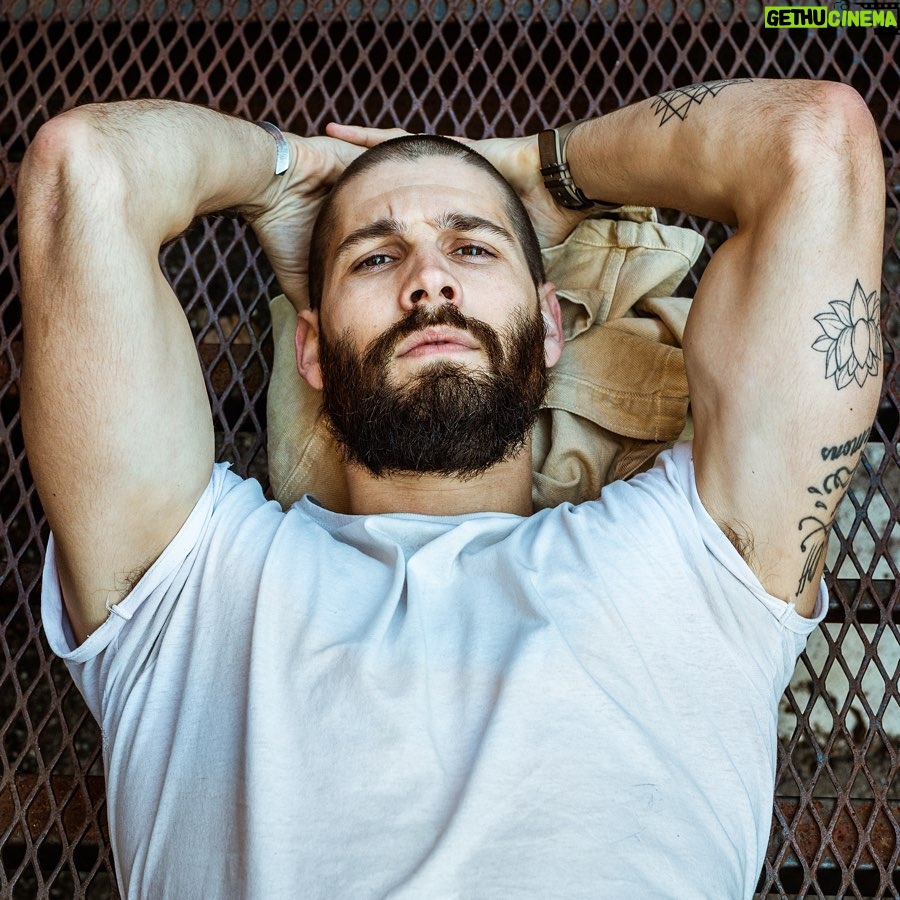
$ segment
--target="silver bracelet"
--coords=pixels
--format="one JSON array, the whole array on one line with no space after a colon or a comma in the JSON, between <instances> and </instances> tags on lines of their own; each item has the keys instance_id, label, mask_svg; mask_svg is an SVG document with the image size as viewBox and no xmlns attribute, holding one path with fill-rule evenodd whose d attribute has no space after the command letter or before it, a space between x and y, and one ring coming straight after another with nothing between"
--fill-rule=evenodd
<instances>
[{"instance_id":1,"label":"silver bracelet","mask_svg":"<svg viewBox=\"0 0 900 900\"><path fill-rule=\"evenodd\" d=\"M276 176L281 175L288 169L290 162L290 148L281 130L273 124L267 121L261 121L256 123L273 137L276 143L276 158L274 172Z\"/></svg>"}]
</instances>

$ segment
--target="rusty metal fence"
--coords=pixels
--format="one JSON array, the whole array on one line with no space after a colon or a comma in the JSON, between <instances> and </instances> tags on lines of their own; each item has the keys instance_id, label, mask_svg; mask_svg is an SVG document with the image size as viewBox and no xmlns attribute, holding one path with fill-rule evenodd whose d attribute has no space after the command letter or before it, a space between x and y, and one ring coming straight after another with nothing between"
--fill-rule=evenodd
<instances>
[{"instance_id":1,"label":"rusty metal fence","mask_svg":"<svg viewBox=\"0 0 900 900\"><path fill-rule=\"evenodd\" d=\"M0 626L3 632L0 683L0 895L13 898L117 896L105 816L100 734L60 663L48 651L39 620L40 575L47 528L24 455L17 386L22 355L14 200L17 169L28 142L47 118L75 104L129 97L166 97L203 103L253 120L270 119L297 133L320 133L329 119L477 136L534 132L549 123L608 112L634 99L702 80L749 76L823 78L850 83L866 98L880 131L886 164L887 198L883 294L886 382L880 413L863 461L839 518L829 557L830 610L782 703L777 790L769 852L758 884L761 895L892 897L900 896L900 728L900 605L897 600L894 525L900 494L897 340L900 336L900 176L896 156L900 128L900 28L888 26L785 30L764 29L762 5L744 0L685 2L678 0L490 0L125 0L4 0L0 5L0 405ZM234 218L214 217L199 223L160 257L194 329L213 408L219 456L266 483L264 392L271 362L271 330L263 300L275 285L252 237ZM717 246L725 232L717 225L689 220Z\"/></svg>"}]
</instances>

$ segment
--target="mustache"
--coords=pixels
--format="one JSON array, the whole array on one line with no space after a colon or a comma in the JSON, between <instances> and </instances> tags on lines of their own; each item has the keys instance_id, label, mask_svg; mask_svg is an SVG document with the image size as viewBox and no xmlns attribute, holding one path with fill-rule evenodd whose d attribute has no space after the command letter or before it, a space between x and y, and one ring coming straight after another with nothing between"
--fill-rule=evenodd
<instances>
[{"instance_id":1,"label":"mustache","mask_svg":"<svg viewBox=\"0 0 900 900\"><path fill-rule=\"evenodd\" d=\"M364 358L374 364L390 359L399 343L406 338L428 327L445 326L468 332L479 342L492 363L496 364L503 358L502 343L498 334L493 328L480 320L465 316L452 302L437 307L431 306L416 306L402 319L392 325L370 343L364 351Z\"/></svg>"}]
</instances>

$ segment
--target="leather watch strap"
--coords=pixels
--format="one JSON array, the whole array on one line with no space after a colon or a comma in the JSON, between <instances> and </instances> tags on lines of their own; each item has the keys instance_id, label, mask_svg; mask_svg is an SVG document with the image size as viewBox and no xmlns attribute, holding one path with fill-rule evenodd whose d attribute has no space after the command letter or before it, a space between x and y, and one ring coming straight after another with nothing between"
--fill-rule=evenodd
<instances>
[{"instance_id":1,"label":"leather watch strap","mask_svg":"<svg viewBox=\"0 0 900 900\"><path fill-rule=\"evenodd\" d=\"M585 120L578 120L559 127L545 130L540 133L538 139L541 172L545 185L557 203L569 209L578 210L594 209L601 211L612 211L621 208L621 204L588 198L575 183L566 159L566 145L573 130Z\"/></svg>"}]
</instances>

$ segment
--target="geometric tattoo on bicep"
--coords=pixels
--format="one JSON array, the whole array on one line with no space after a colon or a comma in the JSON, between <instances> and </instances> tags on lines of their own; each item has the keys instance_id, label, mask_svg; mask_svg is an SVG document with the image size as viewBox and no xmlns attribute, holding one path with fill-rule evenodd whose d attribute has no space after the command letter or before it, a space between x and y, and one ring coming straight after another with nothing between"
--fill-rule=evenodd
<instances>
[{"instance_id":1,"label":"geometric tattoo on bicep","mask_svg":"<svg viewBox=\"0 0 900 900\"><path fill-rule=\"evenodd\" d=\"M823 332L812 345L813 349L825 353L825 379L833 377L838 391L854 381L862 388L869 375L877 376L881 357L880 305L876 290L867 295L857 279L850 300L832 300L829 304L832 310L814 316Z\"/></svg>"},{"instance_id":2,"label":"geometric tattoo on bicep","mask_svg":"<svg viewBox=\"0 0 900 900\"><path fill-rule=\"evenodd\" d=\"M673 118L677 118L682 121L686 119L689 109L694 105L699 105L709 97L715 97L728 86L741 83L749 83L752 79L747 78L715 80L665 92L656 97L651 107L654 113L661 114L660 127Z\"/></svg>"}]
</instances>

